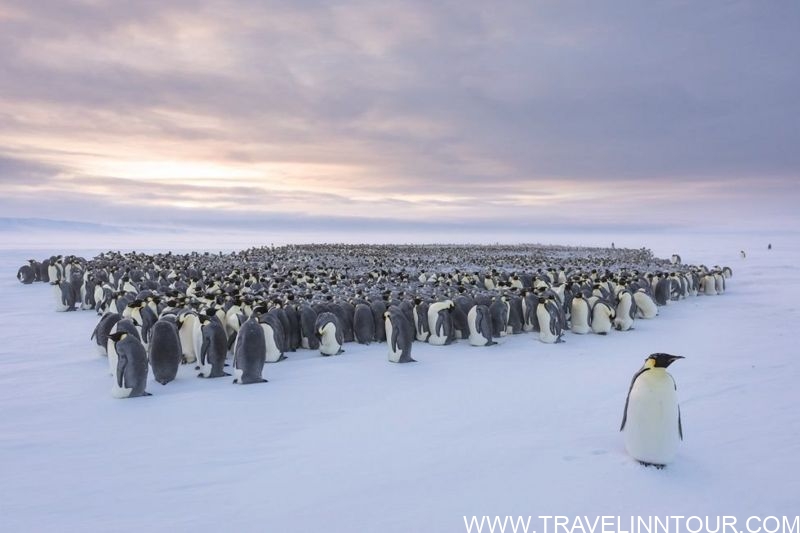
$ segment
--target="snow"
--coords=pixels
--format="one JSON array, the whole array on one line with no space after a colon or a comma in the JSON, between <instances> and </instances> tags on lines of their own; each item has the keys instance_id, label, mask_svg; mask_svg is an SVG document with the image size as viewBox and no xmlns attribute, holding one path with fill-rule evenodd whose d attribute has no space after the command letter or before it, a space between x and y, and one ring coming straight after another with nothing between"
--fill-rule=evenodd
<instances>
[{"instance_id":1,"label":"snow","mask_svg":"<svg viewBox=\"0 0 800 533\"><path fill-rule=\"evenodd\" d=\"M270 383L237 387L227 379L196 379L193 367L183 366L174 382L162 387L150 377L148 398L113 400L106 359L98 357L89 337L99 317L92 312L54 313L47 285L22 286L14 276L25 259L59 253L95 254L76 246L45 249L23 238L5 241L0 259L0 521L3 531L217 531L436 532L465 531L463 516L534 515L532 527L543 533L538 515L682 515L746 517L796 515L800 481L800 419L796 338L800 239L772 239L775 250L766 251L767 237L650 237L616 235L616 246L650 246L661 257L677 251L685 262L730 265L734 274L724 295L695 297L662 308L656 320L637 320L632 331L599 336L565 334L565 344L542 345L533 333L501 338L495 347L471 347L466 340L444 347L415 343L412 353L418 364L388 364L386 344L346 344L344 355L325 358L304 349L263 371ZM618 429L630 378L652 351L686 356L669 368L678 385L685 437L674 463L663 470L642 467L626 455ZM170 241L150 241L150 249L169 248ZM125 249L116 242L96 248Z\"/></svg>"}]
</instances>

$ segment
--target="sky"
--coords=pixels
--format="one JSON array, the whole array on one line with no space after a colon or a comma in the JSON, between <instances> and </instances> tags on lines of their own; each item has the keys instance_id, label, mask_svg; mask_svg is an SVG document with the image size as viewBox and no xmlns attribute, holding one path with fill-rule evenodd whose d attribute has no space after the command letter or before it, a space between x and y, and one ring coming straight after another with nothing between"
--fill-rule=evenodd
<instances>
[{"instance_id":1,"label":"sky","mask_svg":"<svg viewBox=\"0 0 800 533\"><path fill-rule=\"evenodd\" d=\"M187 1L0 1L0 217L53 219L108 224L351 232L376 231L468 236L475 231L508 237L541 229L573 231L630 228L657 230L800 228L800 3L793 1L438 1Z\"/></svg>"}]
</instances>

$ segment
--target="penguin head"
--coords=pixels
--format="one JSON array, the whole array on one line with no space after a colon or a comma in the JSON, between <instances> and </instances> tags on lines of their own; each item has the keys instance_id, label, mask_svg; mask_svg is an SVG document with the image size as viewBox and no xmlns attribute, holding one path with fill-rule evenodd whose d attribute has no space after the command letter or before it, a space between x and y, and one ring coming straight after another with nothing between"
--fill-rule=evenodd
<instances>
[{"instance_id":1,"label":"penguin head","mask_svg":"<svg viewBox=\"0 0 800 533\"><path fill-rule=\"evenodd\" d=\"M645 362L645 366L652 368L666 368L675 361L679 359L683 359L685 357L663 353L654 353L647 358Z\"/></svg>"}]
</instances>

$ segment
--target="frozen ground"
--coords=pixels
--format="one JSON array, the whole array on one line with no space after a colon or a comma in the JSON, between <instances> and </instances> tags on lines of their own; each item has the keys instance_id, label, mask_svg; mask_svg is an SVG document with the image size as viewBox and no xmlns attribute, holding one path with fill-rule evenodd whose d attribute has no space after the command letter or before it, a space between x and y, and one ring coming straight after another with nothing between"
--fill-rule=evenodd
<instances>
[{"instance_id":1,"label":"frozen ground","mask_svg":"<svg viewBox=\"0 0 800 533\"><path fill-rule=\"evenodd\" d=\"M637 242L617 236L618 246L650 245L660 257L678 251L686 262L728 265L734 269L726 295L692 298L664 308L656 321L637 321L635 330L605 337L566 335L566 344L544 345L529 334L503 338L495 347L414 345L415 365L389 365L385 345L347 345L343 356L324 359L309 351L292 354L288 361L264 367L268 384L236 387L227 380L198 380L191 368L181 368L178 379L165 387L150 381L152 397L120 401L112 398L106 360L97 356L88 338L98 318L91 312L53 313L47 285L21 286L13 276L35 245L34 257L82 251L79 245L42 248L33 241L5 241L0 261L0 523L3 531L114 531L447 532L465 531L463 515L736 515L797 515L800 490L800 401L797 338L800 255L796 239L774 240L775 250L766 252L766 238L750 235L748 239L688 237ZM647 355L658 350L686 356L670 368L678 384L686 437L676 462L663 471L640 467L625 454L618 428L629 380ZM84 251L85 255L122 246L119 242ZM747 260L737 255L746 246Z\"/></svg>"}]
</instances>

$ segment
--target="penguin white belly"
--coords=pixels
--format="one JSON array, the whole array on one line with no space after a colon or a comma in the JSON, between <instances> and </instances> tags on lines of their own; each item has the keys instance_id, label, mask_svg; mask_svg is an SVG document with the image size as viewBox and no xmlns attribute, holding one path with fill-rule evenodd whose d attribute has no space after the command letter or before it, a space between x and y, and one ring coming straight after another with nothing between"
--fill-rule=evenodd
<instances>
[{"instance_id":1,"label":"penguin white belly","mask_svg":"<svg viewBox=\"0 0 800 533\"><path fill-rule=\"evenodd\" d=\"M655 368L645 372L636 379L629 396L624 433L625 448L631 456L640 461L660 465L671 463L677 452L680 439L679 428L679 414L677 396L673 379L662 369Z\"/></svg>"},{"instance_id":2,"label":"penguin white belly","mask_svg":"<svg viewBox=\"0 0 800 533\"><path fill-rule=\"evenodd\" d=\"M714 277L710 275L708 275L703 278L703 291L705 295L717 295L716 287L716 283Z\"/></svg>"},{"instance_id":3,"label":"penguin white belly","mask_svg":"<svg viewBox=\"0 0 800 533\"><path fill-rule=\"evenodd\" d=\"M477 307L473 306L470 310L467 317L469 332L469 343L473 346L485 346L489 341L478 331L477 322Z\"/></svg>"},{"instance_id":4,"label":"penguin white belly","mask_svg":"<svg viewBox=\"0 0 800 533\"><path fill-rule=\"evenodd\" d=\"M585 303L571 306L571 332L578 334L586 334L591 332L591 329L588 324L588 307Z\"/></svg>"},{"instance_id":5,"label":"penguin white belly","mask_svg":"<svg viewBox=\"0 0 800 533\"><path fill-rule=\"evenodd\" d=\"M55 300L55 304L54 309L58 312L63 312L67 311L68 307L63 303L62 296L62 291L59 285L55 284L56 285L51 285L53 296Z\"/></svg>"},{"instance_id":6,"label":"penguin white belly","mask_svg":"<svg viewBox=\"0 0 800 533\"><path fill-rule=\"evenodd\" d=\"M109 370L110 375L115 376L117 371L118 361L118 355L115 348L114 343L112 339L108 339L107 344L107 351ZM111 332L112 334L116 332L116 327L114 327Z\"/></svg>"},{"instance_id":7,"label":"penguin white belly","mask_svg":"<svg viewBox=\"0 0 800 533\"><path fill-rule=\"evenodd\" d=\"M544 343L555 343L558 339L557 335L553 334L550 329L551 316L544 304L542 304L537 306L536 313L540 328L539 335L539 340Z\"/></svg>"},{"instance_id":8,"label":"penguin white belly","mask_svg":"<svg viewBox=\"0 0 800 533\"><path fill-rule=\"evenodd\" d=\"M398 363L402 354L402 350L398 349L393 351L392 342L393 327L391 321L388 317L385 321L385 328L388 350L388 358L390 362Z\"/></svg>"},{"instance_id":9,"label":"penguin white belly","mask_svg":"<svg viewBox=\"0 0 800 533\"><path fill-rule=\"evenodd\" d=\"M271 363L278 362L281 356L281 352L275 341L273 328L268 324L261 323L261 326L265 336L266 350L266 357L265 361Z\"/></svg>"},{"instance_id":10,"label":"penguin white belly","mask_svg":"<svg viewBox=\"0 0 800 533\"><path fill-rule=\"evenodd\" d=\"M633 324L633 320L630 316L631 304L630 296L626 294L621 299L616 311L616 317L614 320L614 327L620 331L626 331L630 330Z\"/></svg>"},{"instance_id":11,"label":"penguin white belly","mask_svg":"<svg viewBox=\"0 0 800 533\"><path fill-rule=\"evenodd\" d=\"M433 311L432 313L429 309L428 319L430 332L430 336L428 338L428 343L432 345L440 346L446 344L447 337L442 335L438 335L436 331L436 323L438 319L438 311Z\"/></svg>"},{"instance_id":12,"label":"penguin white belly","mask_svg":"<svg viewBox=\"0 0 800 533\"><path fill-rule=\"evenodd\" d=\"M201 326L198 318L193 315L188 315L185 319L183 324L179 330L179 335L186 363L192 363L198 360L202 344L202 335Z\"/></svg>"},{"instance_id":13,"label":"penguin white belly","mask_svg":"<svg viewBox=\"0 0 800 533\"><path fill-rule=\"evenodd\" d=\"M610 331L612 326L610 309L605 304L597 304L593 310L592 331L597 334L606 334Z\"/></svg>"},{"instance_id":14,"label":"penguin white belly","mask_svg":"<svg viewBox=\"0 0 800 533\"><path fill-rule=\"evenodd\" d=\"M79 302L81 311L82 310L86 310L91 308L90 307L86 302L86 298L87 292L86 288L85 283L81 285L80 292L80 302Z\"/></svg>"},{"instance_id":15,"label":"penguin white belly","mask_svg":"<svg viewBox=\"0 0 800 533\"><path fill-rule=\"evenodd\" d=\"M98 308L104 297L104 292L102 286L99 284L95 286L94 291L94 300L96 304L95 307Z\"/></svg>"},{"instance_id":16,"label":"penguin white belly","mask_svg":"<svg viewBox=\"0 0 800 533\"><path fill-rule=\"evenodd\" d=\"M328 323L322 329L320 343L320 352L326 355L337 355L341 349L341 345L336 341L335 328L332 323Z\"/></svg>"},{"instance_id":17,"label":"penguin white belly","mask_svg":"<svg viewBox=\"0 0 800 533\"><path fill-rule=\"evenodd\" d=\"M637 291L632 295L637 306L637 311L636 316L639 318L650 319L655 318L658 314L658 310L656 304L650 296L643 292Z\"/></svg>"}]
</instances>

